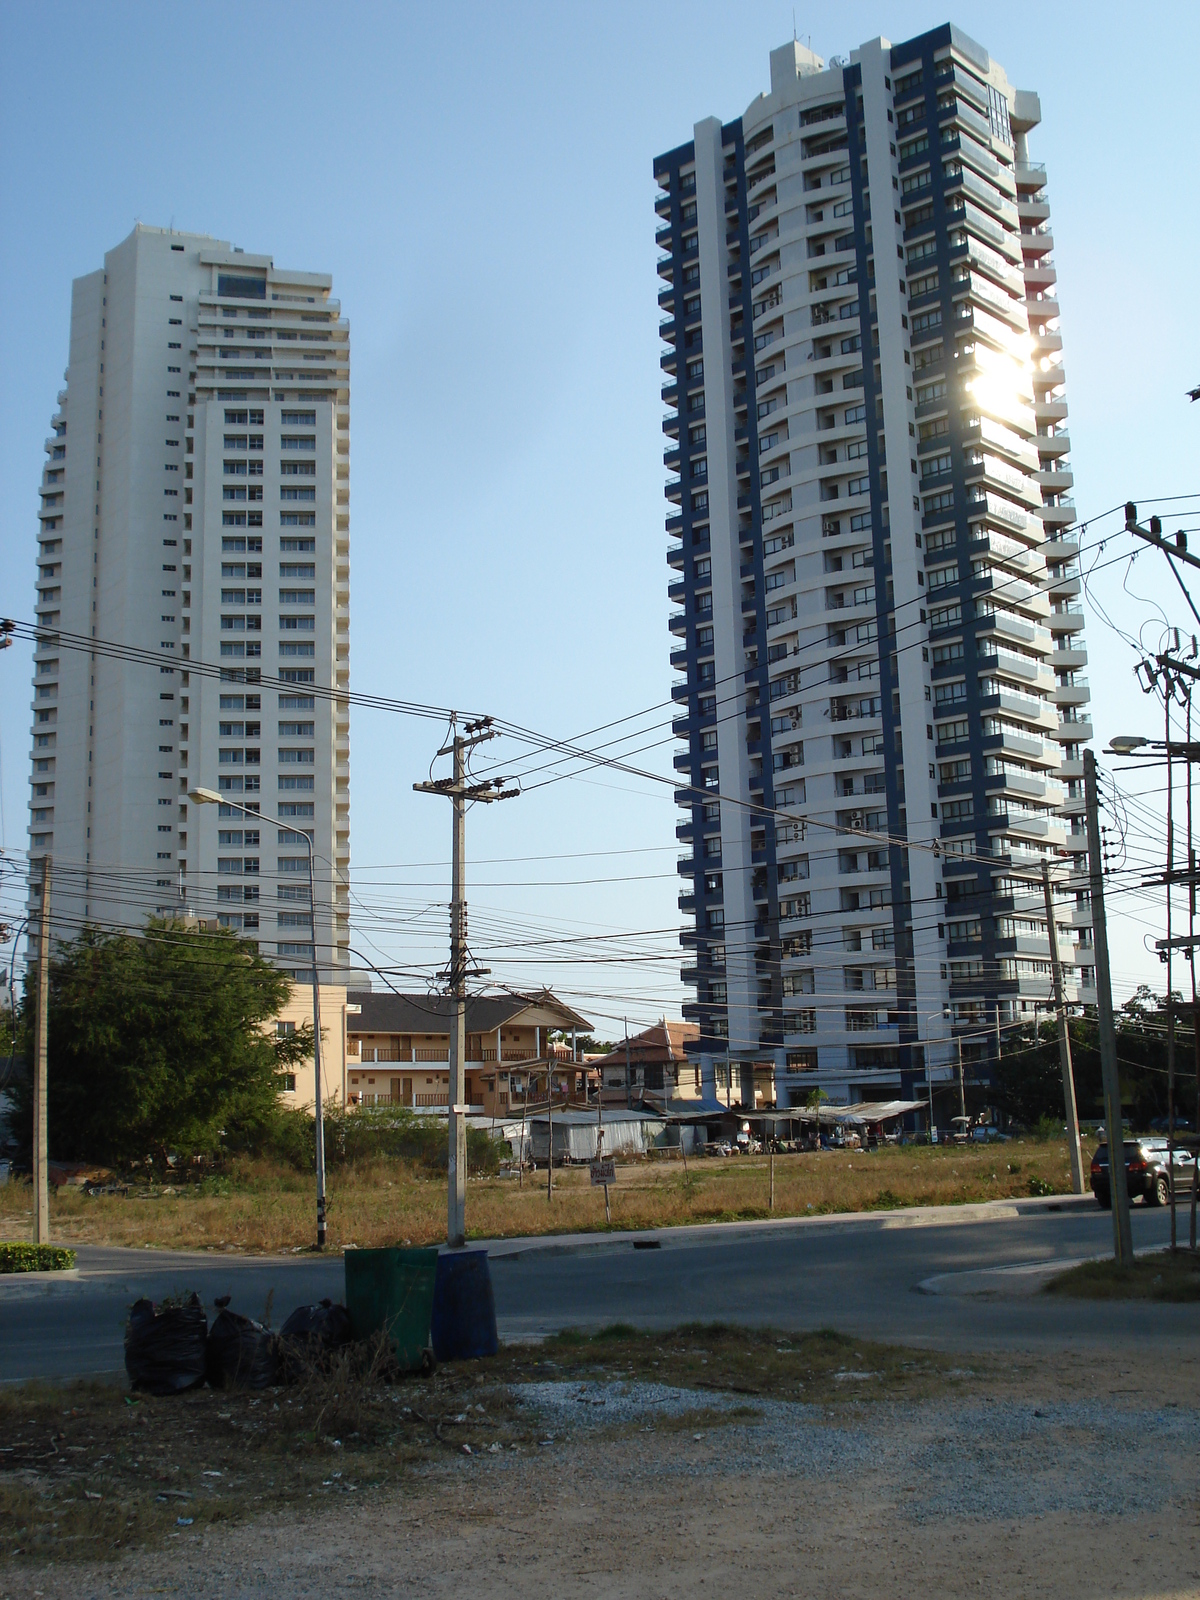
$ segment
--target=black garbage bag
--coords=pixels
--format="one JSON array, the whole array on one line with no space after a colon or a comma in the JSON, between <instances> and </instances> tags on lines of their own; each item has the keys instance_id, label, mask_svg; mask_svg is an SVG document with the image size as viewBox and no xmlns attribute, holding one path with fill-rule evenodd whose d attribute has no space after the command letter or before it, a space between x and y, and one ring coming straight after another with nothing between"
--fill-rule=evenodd
<instances>
[{"instance_id":1,"label":"black garbage bag","mask_svg":"<svg viewBox=\"0 0 1200 1600\"><path fill-rule=\"evenodd\" d=\"M223 1307L214 1320L207 1341L207 1378L214 1388L237 1386L259 1389L275 1385L279 1380L279 1366L276 1335L254 1320Z\"/></svg>"},{"instance_id":2,"label":"black garbage bag","mask_svg":"<svg viewBox=\"0 0 1200 1600\"><path fill-rule=\"evenodd\" d=\"M148 1299L139 1299L131 1309L125 1332L125 1366L134 1388L156 1395L169 1395L183 1392L203 1384L206 1374L206 1339L208 1327L206 1314L197 1295L193 1293L182 1302L165 1301L157 1307Z\"/></svg>"},{"instance_id":3,"label":"black garbage bag","mask_svg":"<svg viewBox=\"0 0 1200 1600\"><path fill-rule=\"evenodd\" d=\"M279 1338L279 1352L284 1375L290 1381L298 1381L310 1367L321 1367L330 1353L354 1340L352 1324L347 1308L326 1298L318 1304L302 1306L293 1311L281 1328Z\"/></svg>"}]
</instances>

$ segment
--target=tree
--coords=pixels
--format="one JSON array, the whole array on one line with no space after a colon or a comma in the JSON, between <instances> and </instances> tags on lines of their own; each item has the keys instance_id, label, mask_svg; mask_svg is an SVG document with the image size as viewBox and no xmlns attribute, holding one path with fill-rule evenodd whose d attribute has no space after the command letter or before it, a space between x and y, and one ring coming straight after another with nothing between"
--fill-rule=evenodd
<instances>
[{"instance_id":1,"label":"tree","mask_svg":"<svg viewBox=\"0 0 1200 1600\"><path fill-rule=\"evenodd\" d=\"M206 1154L255 1142L279 1116L280 1073L312 1054L311 1026L280 1037L265 1028L287 1000L291 981L231 932L199 932L178 923L153 921L141 935L85 929L75 940L59 946L51 963L48 1040L48 1126L55 1157L118 1163L176 1155ZM15 1124L27 1142L32 1119L31 1086L18 1087ZM37 975L30 973L22 1011L22 1033L31 1035Z\"/></svg>"},{"instance_id":2,"label":"tree","mask_svg":"<svg viewBox=\"0 0 1200 1600\"><path fill-rule=\"evenodd\" d=\"M1117 1054L1123 1113L1136 1130L1167 1114L1167 1016L1165 1000L1143 985L1115 1014ZM1064 1104L1056 1024L1050 1021L1017 1029L1006 1037L990 1100L1020 1123L1030 1127L1043 1118L1062 1119ZM1086 1015L1070 1018L1071 1051L1079 1115L1083 1121L1100 1120L1104 1114L1097 1018L1091 1009ZM1193 1036L1188 1008L1181 1014L1176 996L1176 1116L1190 1118L1195 1116L1195 1083L1193 1063Z\"/></svg>"}]
</instances>

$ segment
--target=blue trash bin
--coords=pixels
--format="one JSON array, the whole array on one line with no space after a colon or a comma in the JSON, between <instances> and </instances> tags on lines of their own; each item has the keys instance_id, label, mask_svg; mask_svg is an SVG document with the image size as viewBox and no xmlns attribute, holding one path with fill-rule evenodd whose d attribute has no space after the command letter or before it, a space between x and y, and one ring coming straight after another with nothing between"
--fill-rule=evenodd
<instances>
[{"instance_id":1,"label":"blue trash bin","mask_svg":"<svg viewBox=\"0 0 1200 1600\"><path fill-rule=\"evenodd\" d=\"M494 1299L487 1251L483 1249L441 1249L437 1261L430 1333L435 1357L440 1362L495 1356L499 1350Z\"/></svg>"}]
</instances>

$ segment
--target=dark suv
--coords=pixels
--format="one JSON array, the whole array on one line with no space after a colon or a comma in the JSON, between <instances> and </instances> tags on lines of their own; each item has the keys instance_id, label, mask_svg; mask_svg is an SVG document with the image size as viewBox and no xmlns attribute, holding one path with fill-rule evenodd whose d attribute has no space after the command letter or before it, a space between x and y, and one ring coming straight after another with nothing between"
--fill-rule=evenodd
<instances>
[{"instance_id":1,"label":"dark suv","mask_svg":"<svg viewBox=\"0 0 1200 1600\"><path fill-rule=\"evenodd\" d=\"M1164 1206L1170 1203L1172 1180L1170 1168L1170 1150L1166 1139L1157 1136L1124 1141L1126 1175L1128 1191L1131 1200L1141 1197L1147 1205ZM1108 1210L1112 1205L1107 1144L1101 1144L1092 1159L1090 1173L1091 1187L1100 1206ZM1177 1146L1174 1152L1175 1180L1181 1188L1192 1180L1193 1158L1189 1150Z\"/></svg>"}]
</instances>

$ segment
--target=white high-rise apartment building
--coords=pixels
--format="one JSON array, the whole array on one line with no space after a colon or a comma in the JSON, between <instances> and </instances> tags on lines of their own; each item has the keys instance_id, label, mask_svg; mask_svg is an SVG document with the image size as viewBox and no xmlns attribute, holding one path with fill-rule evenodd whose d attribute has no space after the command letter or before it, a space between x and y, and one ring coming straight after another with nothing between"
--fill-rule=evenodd
<instances>
[{"instance_id":1,"label":"white high-rise apartment building","mask_svg":"<svg viewBox=\"0 0 1200 1600\"><path fill-rule=\"evenodd\" d=\"M1052 991L1040 865L1049 859L1063 881L1084 850L1081 745L1090 738L1065 396L1045 171L1031 156L1041 106L971 39L948 25L896 46L879 38L828 64L794 41L771 54L771 87L735 122L700 121L689 142L655 160L664 351L671 583L681 788L685 931L705 1088L743 1101L799 1104L817 1087L836 1100L920 1096L941 1079L987 1083L1003 1029L1033 1019ZM1088 907L1064 881L1054 911L1072 998L1095 999Z\"/></svg>"},{"instance_id":2,"label":"white high-rise apartment building","mask_svg":"<svg viewBox=\"0 0 1200 1600\"><path fill-rule=\"evenodd\" d=\"M52 855L54 932L67 938L86 923L132 927L186 911L237 929L285 968L305 973L315 940L323 973L334 980L348 964L349 717L329 696L349 683L349 332L326 275L285 271L214 238L138 226L94 272L73 282L69 367L47 444L40 511L31 800L30 857ZM315 843L317 904L309 904L303 831ZM223 806L190 807L186 792L197 785L221 791ZM287 829L255 822L232 809L234 802L286 820Z\"/></svg>"}]
</instances>

